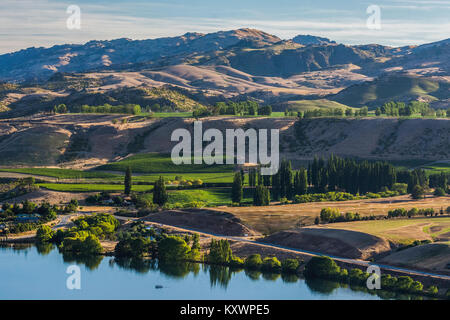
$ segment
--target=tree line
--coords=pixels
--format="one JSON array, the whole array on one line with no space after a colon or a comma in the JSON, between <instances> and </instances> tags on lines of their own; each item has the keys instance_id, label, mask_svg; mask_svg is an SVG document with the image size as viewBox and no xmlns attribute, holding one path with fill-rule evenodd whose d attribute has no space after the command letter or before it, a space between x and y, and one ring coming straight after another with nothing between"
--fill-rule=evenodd
<instances>
[{"instance_id":1,"label":"tree line","mask_svg":"<svg viewBox=\"0 0 450 320\"><path fill-rule=\"evenodd\" d=\"M428 176L423 169L407 170L398 170L392 164L382 161L357 161L353 159L347 159L332 155L328 159L315 157L313 161L309 163L307 168L302 167L298 170L293 170L290 161L282 160L277 174L270 176L262 176L259 168L250 168L248 174L248 185L254 188L254 205L267 205L270 197L275 200L295 200L299 202L309 202L307 195L314 194L321 194L323 198L338 197L343 200L352 196L367 195L372 198L389 196L410 193L417 199L424 195L425 190L430 187L435 188L443 195L448 191L448 174L441 173ZM232 189L232 201L239 204L242 200L243 188L245 176L242 170L235 173Z\"/></svg>"},{"instance_id":2,"label":"tree line","mask_svg":"<svg viewBox=\"0 0 450 320\"><path fill-rule=\"evenodd\" d=\"M407 104L404 102L399 102L391 101L383 104L382 106L375 109L375 115L378 116L385 115L394 117L405 116L410 116L414 114L419 114L423 117L427 116L443 118L441 117L450 117L450 108L446 110L442 109L434 110L436 109L431 108L427 102L415 101L411 101Z\"/></svg>"},{"instance_id":3,"label":"tree line","mask_svg":"<svg viewBox=\"0 0 450 320\"><path fill-rule=\"evenodd\" d=\"M69 112L72 113L90 113L113 114L131 114L135 115L141 113L141 106L137 104L114 105L106 104L97 106L83 105L77 105L68 107L64 104L61 104L54 106L53 111L56 114L64 114Z\"/></svg>"}]
</instances>

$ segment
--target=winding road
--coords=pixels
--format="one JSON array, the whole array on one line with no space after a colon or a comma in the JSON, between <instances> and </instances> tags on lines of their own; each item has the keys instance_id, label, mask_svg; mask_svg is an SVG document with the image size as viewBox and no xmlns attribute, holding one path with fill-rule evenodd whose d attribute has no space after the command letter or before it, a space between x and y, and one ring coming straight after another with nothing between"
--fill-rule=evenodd
<instances>
[{"instance_id":1,"label":"winding road","mask_svg":"<svg viewBox=\"0 0 450 320\"><path fill-rule=\"evenodd\" d=\"M392 271L401 272L410 275L415 275L431 277L433 278L446 280L450 281L450 276L405 268L381 264L375 263L369 261L354 259L339 257L327 254L305 250L298 249L274 244L271 244L243 237L219 235L185 227L180 227L153 222L145 221L147 224L174 229L183 232L194 232L201 235L234 241L238 241L269 248L280 249L286 252L296 253L311 256L327 256L337 261L345 263L368 267L372 265L388 271ZM126 220L140 220L135 218L126 218ZM125 217L116 217L124 221Z\"/></svg>"}]
</instances>

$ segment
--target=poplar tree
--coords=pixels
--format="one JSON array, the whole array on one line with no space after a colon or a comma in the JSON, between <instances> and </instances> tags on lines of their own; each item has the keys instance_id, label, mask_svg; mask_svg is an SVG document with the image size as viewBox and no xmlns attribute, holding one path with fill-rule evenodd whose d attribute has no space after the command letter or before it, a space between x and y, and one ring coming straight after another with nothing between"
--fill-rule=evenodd
<instances>
[{"instance_id":1,"label":"poplar tree","mask_svg":"<svg viewBox=\"0 0 450 320\"><path fill-rule=\"evenodd\" d=\"M132 185L132 174L130 166L129 168L128 166L125 173L124 182L124 192L127 196L128 195L131 193Z\"/></svg>"},{"instance_id":2,"label":"poplar tree","mask_svg":"<svg viewBox=\"0 0 450 320\"><path fill-rule=\"evenodd\" d=\"M232 200L233 203L241 203L243 196L243 188L242 183L241 176L240 172L236 172L234 176L234 178L231 192Z\"/></svg>"}]
</instances>

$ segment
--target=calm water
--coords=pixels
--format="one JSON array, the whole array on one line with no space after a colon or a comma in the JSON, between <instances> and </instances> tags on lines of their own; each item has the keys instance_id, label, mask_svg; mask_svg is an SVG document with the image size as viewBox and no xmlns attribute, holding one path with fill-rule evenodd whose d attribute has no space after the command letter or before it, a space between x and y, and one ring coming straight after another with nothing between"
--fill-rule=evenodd
<instances>
[{"instance_id":1,"label":"calm water","mask_svg":"<svg viewBox=\"0 0 450 320\"><path fill-rule=\"evenodd\" d=\"M116 261L111 257L99 257L85 262L61 255L53 246L41 247L29 246L20 248L0 247L0 299L164 299L381 299L377 295L343 286L333 282L323 281L306 281L293 276L284 276L241 271L235 272L223 267L214 267L198 264L181 263L174 265L160 265L155 261ZM69 276L66 272L67 267L74 264L81 268L81 290L70 290L66 288L66 281ZM408 299L409 297L394 297L389 295L384 297ZM156 289L155 285L162 285L163 289Z\"/></svg>"}]
</instances>

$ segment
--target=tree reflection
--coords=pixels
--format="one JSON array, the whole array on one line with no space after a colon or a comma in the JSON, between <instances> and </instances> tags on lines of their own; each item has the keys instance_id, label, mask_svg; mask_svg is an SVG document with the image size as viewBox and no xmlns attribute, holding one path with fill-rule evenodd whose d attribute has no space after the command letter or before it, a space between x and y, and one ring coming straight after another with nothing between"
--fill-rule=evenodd
<instances>
[{"instance_id":1,"label":"tree reflection","mask_svg":"<svg viewBox=\"0 0 450 320\"><path fill-rule=\"evenodd\" d=\"M233 275L233 271L230 268L222 266L215 265L211 265L209 269L209 272L211 287L214 287L218 285L223 288L227 288L229 283L230 282Z\"/></svg>"},{"instance_id":2,"label":"tree reflection","mask_svg":"<svg viewBox=\"0 0 450 320\"><path fill-rule=\"evenodd\" d=\"M246 276L252 280L255 280L253 281L259 280L260 276L261 276L261 272L256 270L245 270L245 272Z\"/></svg>"},{"instance_id":3,"label":"tree reflection","mask_svg":"<svg viewBox=\"0 0 450 320\"><path fill-rule=\"evenodd\" d=\"M148 259L132 258L116 258L111 260L121 268L127 270L132 270L142 274L148 273L151 270L155 270L157 269L156 265L156 261Z\"/></svg>"},{"instance_id":4,"label":"tree reflection","mask_svg":"<svg viewBox=\"0 0 450 320\"><path fill-rule=\"evenodd\" d=\"M280 277L280 273L273 273L263 272L262 275L263 279L267 280L268 281L275 281Z\"/></svg>"},{"instance_id":5,"label":"tree reflection","mask_svg":"<svg viewBox=\"0 0 450 320\"><path fill-rule=\"evenodd\" d=\"M67 263L71 263L84 264L89 270L93 270L97 269L103 259L103 256L99 255L92 255L88 256L76 255L68 252L64 252L65 253L62 253L63 257L63 261Z\"/></svg>"},{"instance_id":6,"label":"tree reflection","mask_svg":"<svg viewBox=\"0 0 450 320\"><path fill-rule=\"evenodd\" d=\"M337 282L326 280L320 279L306 278L305 281L308 287L311 291L313 291L325 294L330 294L336 289L340 287L339 283Z\"/></svg>"},{"instance_id":7,"label":"tree reflection","mask_svg":"<svg viewBox=\"0 0 450 320\"><path fill-rule=\"evenodd\" d=\"M286 283L294 283L298 281L299 279L299 278L296 274L290 273L283 273L281 276L282 281Z\"/></svg>"},{"instance_id":8,"label":"tree reflection","mask_svg":"<svg viewBox=\"0 0 450 320\"><path fill-rule=\"evenodd\" d=\"M158 266L159 270L166 275L176 278L184 278L191 272L195 273L193 274L198 274L200 267L198 263L184 262L168 263L170 262L159 261Z\"/></svg>"},{"instance_id":9,"label":"tree reflection","mask_svg":"<svg viewBox=\"0 0 450 320\"><path fill-rule=\"evenodd\" d=\"M54 246L53 244L49 243L37 243L36 246L37 251L39 254L44 256L47 255L53 250Z\"/></svg>"}]
</instances>

